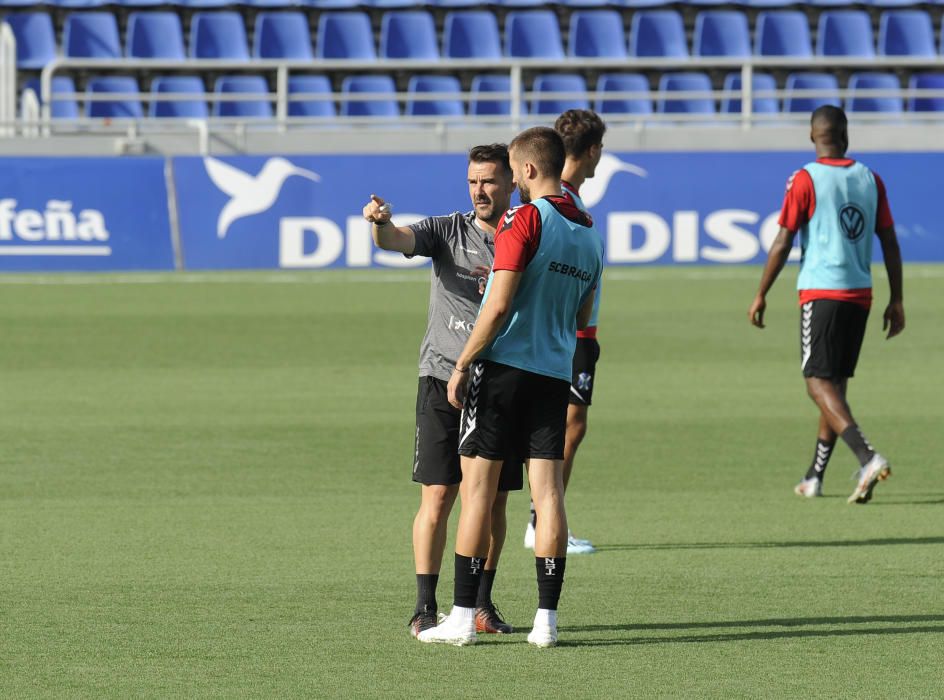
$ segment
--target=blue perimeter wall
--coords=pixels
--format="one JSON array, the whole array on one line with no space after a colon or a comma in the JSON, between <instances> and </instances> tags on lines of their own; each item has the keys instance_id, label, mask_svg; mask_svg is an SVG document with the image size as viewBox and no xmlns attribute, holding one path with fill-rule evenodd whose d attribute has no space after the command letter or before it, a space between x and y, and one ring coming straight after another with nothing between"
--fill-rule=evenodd
<instances>
[{"instance_id":1,"label":"blue perimeter wall","mask_svg":"<svg viewBox=\"0 0 944 700\"><path fill-rule=\"evenodd\" d=\"M360 155L137 158L0 158L0 271L173 270L176 258L183 269L310 269L317 268L418 267L429 263L374 249L361 210L373 192L393 203L396 222L403 225L427 216L470 210L465 155ZM777 219L787 177L811 159L807 152L606 154L595 177L581 191L605 240L608 265L761 263L778 228ZM944 262L944 233L941 226L940 172L944 171L944 154L872 153L862 159L885 181L905 262ZM175 242L170 220L174 208L179 221L179 239Z\"/></svg>"}]
</instances>

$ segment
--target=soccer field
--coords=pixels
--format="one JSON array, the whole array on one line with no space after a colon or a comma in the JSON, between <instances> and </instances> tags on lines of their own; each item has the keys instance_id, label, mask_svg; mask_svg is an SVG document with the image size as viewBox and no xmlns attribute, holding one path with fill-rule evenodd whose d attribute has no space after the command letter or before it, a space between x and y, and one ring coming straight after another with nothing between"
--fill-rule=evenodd
<instances>
[{"instance_id":1,"label":"soccer field","mask_svg":"<svg viewBox=\"0 0 944 700\"><path fill-rule=\"evenodd\" d=\"M792 492L815 449L816 414L799 373L795 269L790 267L770 296L766 331L753 329L746 317L760 274L759 268L609 269L599 330L602 348L589 436L580 453L566 502L572 529L599 546L598 554L568 558L558 649L536 650L524 640L537 603L533 554L520 546L528 509L526 492L511 495L509 536L495 586L495 602L519 632L462 649L418 644L407 633L415 595L410 534L419 491L411 481L417 351L426 320L429 271L0 278L3 339L0 361L0 697L654 698L941 697L944 693L944 401L944 267L906 267L906 331L887 343L880 333L888 283L877 274L876 301L850 401L867 436L892 462L894 473L866 507L846 505L856 460L838 445L819 500L798 499ZM451 539L438 595L442 611L452 607Z\"/></svg>"}]
</instances>

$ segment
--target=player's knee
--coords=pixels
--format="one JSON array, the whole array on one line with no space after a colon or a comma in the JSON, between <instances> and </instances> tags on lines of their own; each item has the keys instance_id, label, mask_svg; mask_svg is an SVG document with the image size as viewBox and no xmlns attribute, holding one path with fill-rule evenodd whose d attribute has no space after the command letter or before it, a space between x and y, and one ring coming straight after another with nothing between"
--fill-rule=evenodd
<instances>
[{"instance_id":1,"label":"player's knee","mask_svg":"<svg viewBox=\"0 0 944 700\"><path fill-rule=\"evenodd\" d=\"M420 510L427 520L434 524L442 520L447 519L455 498L455 492L453 487L438 485L424 486Z\"/></svg>"}]
</instances>

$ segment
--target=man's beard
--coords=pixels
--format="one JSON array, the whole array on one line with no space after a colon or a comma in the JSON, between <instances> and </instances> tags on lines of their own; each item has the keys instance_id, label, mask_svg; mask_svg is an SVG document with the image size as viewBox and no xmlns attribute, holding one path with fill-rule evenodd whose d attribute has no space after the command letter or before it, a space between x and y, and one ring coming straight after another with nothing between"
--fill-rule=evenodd
<instances>
[{"instance_id":1,"label":"man's beard","mask_svg":"<svg viewBox=\"0 0 944 700\"><path fill-rule=\"evenodd\" d=\"M476 201L475 205L478 217L484 221L489 221L496 215L494 201L489 200L487 201Z\"/></svg>"},{"instance_id":2,"label":"man's beard","mask_svg":"<svg viewBox=\"0 0 944 700\"><path fill-rule=\"evenodd\" d=\"M529 189L525 186L521 184L518 185L519 197L522 204L527 204L532 201Z\"/></svg>"}]
</instances>

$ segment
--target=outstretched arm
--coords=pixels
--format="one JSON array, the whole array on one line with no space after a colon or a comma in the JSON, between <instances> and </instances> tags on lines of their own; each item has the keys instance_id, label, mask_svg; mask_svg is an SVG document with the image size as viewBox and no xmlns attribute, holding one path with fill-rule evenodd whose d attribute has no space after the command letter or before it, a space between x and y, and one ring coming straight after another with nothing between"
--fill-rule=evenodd
<instances>
[{"instance_id":1,"label":"outstretched arm","mask_svg":"<svg viewBox=\"0 0 944 700\"><path fill-rule=\"evenodd\" d=\"M415 237L413 231L406 227L397 227L391 223L391 209L381 197L371 194L371 200L363 209L363 215L366 220L372 223L371 231L374 244L381 249L398 252L408 255L413 255L415 248Z\"/></svg>"},{"instance_id":2,"label":"outstretched arm","mask_svg":"<svg viewBox=\"0 0 944 700\"><path fill-rule=\"evenodd\" d=\"M456 364L456 368L448 384L448 400L455 408L461 408L465 397L469 368L472 363L496 337L508 316L522 273L510 270L497 270L494 274L488 296L483 303L473 330Z\"/></svg>"},{"instance_id":3,"label":"outstretched arm","mask_svg":"<svg viewBox=\"0 0 944 700\"><path fill-rule=\"evenodd\" d=\"M884 312L883 330L888 330L887 338L891 338L901 333L905 326L905 316L903 306L903 279L901 255L894 227L889 227L877 232L883 252L883 257L889 281L890 293L890 301Z\"/></svg>"},{"instance_id":4,"label":"outstretched arm","mask_svg":"<svg viewBox=\"0 0 944 700\"><path fill-rule=\"evenodd\" d=\"M796 232L791 232L786 227L781 227L771 247L763 273L759 289L749 311L749 318L751 323L758 328L764 328L764 316L766 308L766 296L788 259Z\"/></svg>"}]
</instances>

